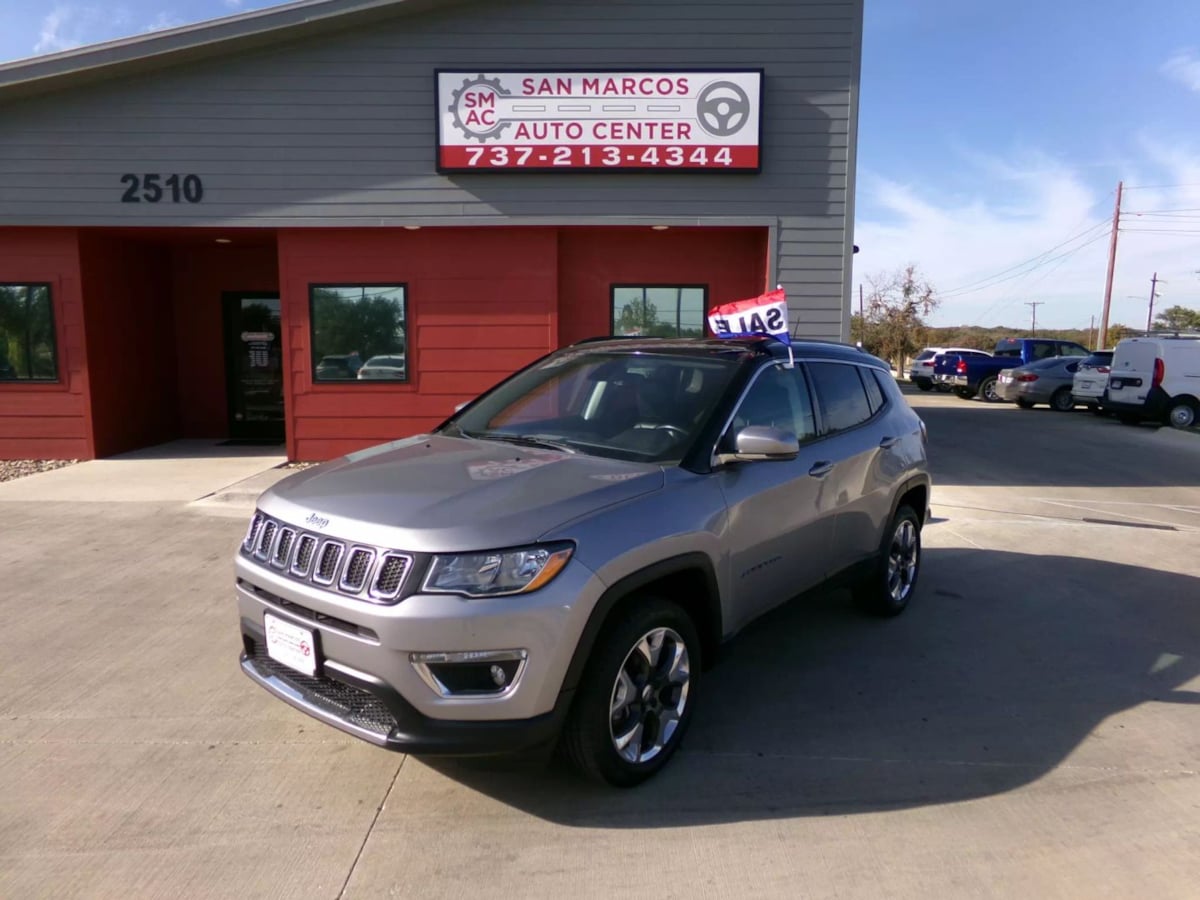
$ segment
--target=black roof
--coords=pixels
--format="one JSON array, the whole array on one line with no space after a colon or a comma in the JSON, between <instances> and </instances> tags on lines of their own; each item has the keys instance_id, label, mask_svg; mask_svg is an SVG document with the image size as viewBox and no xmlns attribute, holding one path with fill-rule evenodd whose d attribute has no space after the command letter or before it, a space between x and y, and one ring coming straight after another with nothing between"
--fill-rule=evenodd
<instances>
[{"instance_id":1,"label":"black roof","mask_svg":"<svg viewBox=\"0 0 1200 900\"><path fill-rule=\"evenodd\" d=\"M684 355L707 355L718 356L739 355L755 357L787 358L789 345L773 337L761 336L730 338L659 338L638 336L618 337L592 337L575 343L572 347L590 346L602 351L661 353ZM888 364L858 346L832 341L808 340L794 340L790 345L797 359L833 359L863 363L890 370Z\"/></svg>"}]
</instances>

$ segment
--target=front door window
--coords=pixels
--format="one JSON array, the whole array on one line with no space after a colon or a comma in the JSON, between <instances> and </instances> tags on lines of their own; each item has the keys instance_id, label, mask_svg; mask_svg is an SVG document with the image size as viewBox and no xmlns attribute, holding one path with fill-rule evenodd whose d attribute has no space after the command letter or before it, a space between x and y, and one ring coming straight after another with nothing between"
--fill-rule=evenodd
<instances>
[{"instance_id":1,"label":"front door window","mask_svg":"<svg viewBox=\"0 0 1200 900\"><path fill-rule=\"evenodd\" d=\"M247 293L225 294L226 356L230 419L230 438L282 442L284 438L283 357L281 344L280 303L278 296Z\"/></svg>"}]
</instances>

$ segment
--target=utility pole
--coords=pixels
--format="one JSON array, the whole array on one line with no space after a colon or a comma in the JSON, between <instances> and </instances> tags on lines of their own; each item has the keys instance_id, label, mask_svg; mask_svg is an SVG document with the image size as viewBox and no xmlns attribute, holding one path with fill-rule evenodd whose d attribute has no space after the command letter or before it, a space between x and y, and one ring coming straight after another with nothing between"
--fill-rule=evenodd
<instances>
[{"instance_id":1,"label":"utility pole","mask_svg":"<svg viewBox=\"0 0 1200 900\"><path fill-rule=\"evenodd\" d=\"M1156 271L1152 278L1152 282L1149 300L1149 306L1147 322L1147 333L1151 332L1153 328L1153 317L1154 303L1157 296L1156 289L1158 283L1167 283L1164 281L1160 281L1157 277Z\"/></svg>"},{"instance_id":2,"label":"utility pole","mask_svg":"<svg viewBox=\"0 0 1200 900\"><path fill-rule=\"evenodd\" d=\"M1028 301L1024 304L1032 307L1032 336L1036 338L1036 307L1040 305L1044 305L1044 301Z\"/></svg>"},{"instance_id":3,"label":"utility pole","mask_svg":"<svg viewBox=\"0 0 1200 900\"><path fill-rule=\"evenodd\" d=\"M1117 249L1122 195L1124 181L1120 181L1117 186L1115 206L1112 227L1103 307L1098 346L1102 348L1107 347L1111 297Z\"/></svg>"},{"instance_id":4,"label":"utility pole","mask_svg":"<svg viewBox=\"0 0 1200 900\"><path fill-rule=\"evenodd\" d=\"M1089 329L1089 346L1094 350L1099 349L1094 341L1095 335L1094 333L1095 329L1095 316L1092 314Z\"/></svg>"}]
</instances>

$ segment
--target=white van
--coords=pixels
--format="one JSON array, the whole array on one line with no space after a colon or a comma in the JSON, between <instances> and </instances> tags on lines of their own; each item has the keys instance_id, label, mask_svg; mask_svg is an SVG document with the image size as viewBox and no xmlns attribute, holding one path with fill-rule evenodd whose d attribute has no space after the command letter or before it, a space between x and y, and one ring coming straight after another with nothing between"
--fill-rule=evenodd
<instances>
[{"instance_id":1,"label":"white van","mask_svg":"<svg viewBox=\"0 0 1200 900\"><path fill-rule=\"evenodd\" d=\"M1116 413L1122 421L1159 420L1178 428L1189 428L1200 424L1200 337L1140 337L1121 340L1115 350L1104 406Z\"/></svg>"}]
</instances>

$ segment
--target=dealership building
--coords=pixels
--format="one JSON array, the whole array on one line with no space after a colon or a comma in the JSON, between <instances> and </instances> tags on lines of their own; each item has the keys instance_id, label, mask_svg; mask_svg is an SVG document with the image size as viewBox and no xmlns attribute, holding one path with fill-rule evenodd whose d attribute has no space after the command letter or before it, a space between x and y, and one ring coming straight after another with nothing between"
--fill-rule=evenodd
<instances>
[{"instance_id":1,"label":"dealership building","mask_svg":"<svg viewBox=\"0 0 1200 900\"><path fill-rule=\"evenodd\" d=\"M794 335L847 340L862 0L743 0L737 3L646 0L304 0L297 3L0 66L0 458L99 458L180 438L283 443L291 460L320 460L432 427L462 403L553 348L605 334L702 335L707 308L783 286Z\"/></svg>"}]
</instances>

